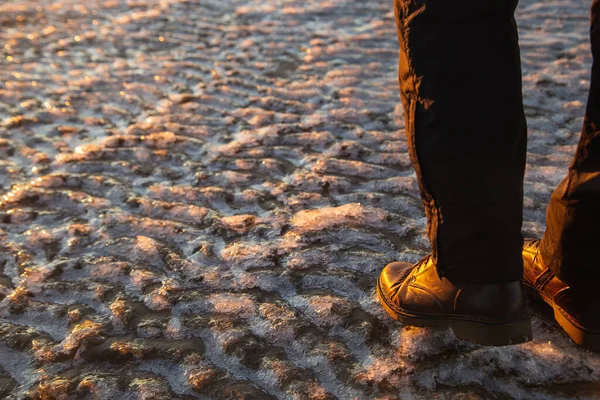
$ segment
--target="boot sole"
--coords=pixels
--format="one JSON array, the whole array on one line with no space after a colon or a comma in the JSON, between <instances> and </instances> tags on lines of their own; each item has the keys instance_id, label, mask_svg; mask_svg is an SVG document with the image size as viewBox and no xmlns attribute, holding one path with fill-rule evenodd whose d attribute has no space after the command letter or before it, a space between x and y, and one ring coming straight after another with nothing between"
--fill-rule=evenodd
<instances>
[{"instance_id":1,"label":"boot sole","mask_svg":"<svg viewBox=\"0 0 600 400\"><path fill-rule=\"evenodd\" d=\"M576 325L567 318L558 306L541 294L533 287L529 286L528 284L524 284L525 289L529 296L535 300L541 301L553 308L554 317L560 326L575 343L583 347L596 351L600 351L600 333L591 331Z\"/></svg>"},{"instance_id":2,"label":"boot sole","mask_svg":"<svg viewBox=\"0 0 600 400\"><path fill-rule=\"evenodd\" d=\"M379 279L377 280L377 292L380 302L388 314L394 319L399 321L403 324L421 327L451 328L457 338L463 340L487 346L503 346L524 343L532 340L531 320L529 317L521 320L496 322L478 321L468 319L464 316L453 314L448 315L432 314L422 314L418 315L403 310L396 306L392 306L385 297L382 292Z\"/></svg>"}]
</instances>

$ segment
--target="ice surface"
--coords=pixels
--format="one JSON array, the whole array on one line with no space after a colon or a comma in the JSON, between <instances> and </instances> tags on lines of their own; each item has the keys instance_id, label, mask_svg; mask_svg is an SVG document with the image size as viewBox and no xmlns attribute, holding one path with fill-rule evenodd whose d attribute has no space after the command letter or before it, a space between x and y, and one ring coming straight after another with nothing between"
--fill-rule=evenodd
<instances>
[{"instance_id":1,"label":"ice surface","mask_svg":"<svg viewBox=\"0 0 600 400\"><path fill-rule=\"evenodd\" d=\"M396 64L399 51L390 1L200 0L39 0L9 0L0 2L0 306L0 398L229 399L368 399L495 398L544 399L597 398L600 391L600 356L575 346L540 307L533 308L535 341L515 347L485 348L457 340L450 331L404 327L389 318L374 296L375 279L384 264L396 259L415 262L428 252L425 220L405 137L404 113L399 101ZM588 0L522 0L517 13L522 51L524 101L529 127L523 230L527 236L543 234L545 208L553 188L564 176L578 139L589 83Z\"/></svg>"}]
</instances>

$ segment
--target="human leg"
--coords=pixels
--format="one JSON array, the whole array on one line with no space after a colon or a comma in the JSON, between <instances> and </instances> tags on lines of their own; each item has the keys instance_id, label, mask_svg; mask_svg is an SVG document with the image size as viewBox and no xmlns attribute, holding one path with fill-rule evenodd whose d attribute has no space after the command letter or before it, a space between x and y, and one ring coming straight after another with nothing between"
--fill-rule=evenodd
<instances>
[{"instance_id":1,"label":"human leg","mask_svg":"<svg viewBox=\"0 0 600 400\"><path fill-rule=\"evenodd\" d=\"M531 338L531 328L522 286L522 189L526 147L526 126L522 103L520 57L514 12L517 1L491 0L460 0L452 2L441 0L395 0L395 9L400 47L399 74L401 97L404 108L410 156L415 168L428 221L428 231L433 254L415 266L398 262L386 265L378 280L377 291L382 304L392 317L410 325L448 327L460 338L484 344L499 345L524 342Z\"/></svg>"},{"instance_id":2,"label":"human leg","mask_svg":"<svg viewBox=\"0 0 600 400\"><path fill-rule=\"evenodd\" d=\"M597 257L598 235L597 228L600 221L600 0L594 0L592 4L591 17L591 44L594 60L592 68L590 87L583 127L575 156L569 168L567 175L552 194L547 212L547 229L541 242L536 240L527 242L523 250L524 272L524 284L532 290L536 298L541 298L553 308L555 318L568 335L578 344L600 351L600 319L597 312L600 307L600 295L597 290L600 279L600 264Z\"/></svg>"},{"instance_id":3,"label":"human leg","mask_svg":"<svg viewBox=\"0 0 600 400\"><path fill-rule=\"evenodd\" d=\"M434 261L440 273L455 282L468 283L498 283L520 280L522 276L521 248L523 243L521 234L523 185L526 149L526 125L522 102L520 56L514 12L516 1L494 0L486 1L472 0L448 1L398 0L395 2L400 52L399 77L410 155L417 174L423 202L428 219L428 230Z\"/></svg>"},{"instance_id":4,"label":"human leg","mask_svg":"<svg viewBox=\"0 0 600 400\"><path fill-rule=\"evenodd\" d=\"M552 194L547 211L547 228L541 243L540 251L545 264L559 279L572 286L587 286L600 283L600 260L598 252L598 244L600 217L600 0L595 0L592 5L591 18L591 44L593 59L590 86L583 127L575 156L569 168L567 175Z\"/></svg>"}]
</instances>

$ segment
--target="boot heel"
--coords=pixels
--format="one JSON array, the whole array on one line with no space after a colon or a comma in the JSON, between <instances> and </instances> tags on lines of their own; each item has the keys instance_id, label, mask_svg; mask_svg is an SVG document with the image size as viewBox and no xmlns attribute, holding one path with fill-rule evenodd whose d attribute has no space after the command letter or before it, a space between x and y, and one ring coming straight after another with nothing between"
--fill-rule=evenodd
<instances>
[{"instance_id":1,"label":"boot heel","mask_svg":"<svg viewBox=\"0 0 600 400\"><path fill-rule=\"evenodd\" d=\"M450 325L456 337L460 339L469 341L483 345L501 346L524 343L532 340L531 318L503 324L491 324L478 322L453 320Z\"/></svg>"}]
</instances>

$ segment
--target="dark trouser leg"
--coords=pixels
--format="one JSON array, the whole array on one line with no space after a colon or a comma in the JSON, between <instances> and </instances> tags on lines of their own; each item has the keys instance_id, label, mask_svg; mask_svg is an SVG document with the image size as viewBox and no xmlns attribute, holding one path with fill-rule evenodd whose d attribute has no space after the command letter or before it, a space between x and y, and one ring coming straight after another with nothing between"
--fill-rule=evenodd
<instances>
[{"instance_id":1,"label":"dark trouser leg","mask_svg":"<svg viewBox=\"0 0 600 400\"><path fill-rule=\"evenodd\" d=\"M428 230L435 262L441 274L458 283L503 283L522 279L521 236L523 184L526 149L526 125L522 102L520 56L514 12L518 0L394 0L400 47L399 77L402 102L404 106L410 155L416 170L428 221Z\"/></svg>"},{"instance_id":2,"label":"dark trouser leg","mask_svg":"<svg viewBox=\"0 0 600 400\"><path fill-rule=\"evenodd\" d=\"M569 168L567 176L559 185L552 194L547 212L547 229L542 240L541 251L544 262L555 274L558 278L571 285L578 286L597 285L600 281L600 260L599 256L600 218L600 0L594 0L592 6L591 33L592 53L594 60L592 68L590 89L583 128L575 156Z\"/></svg>"}]
</instances>

